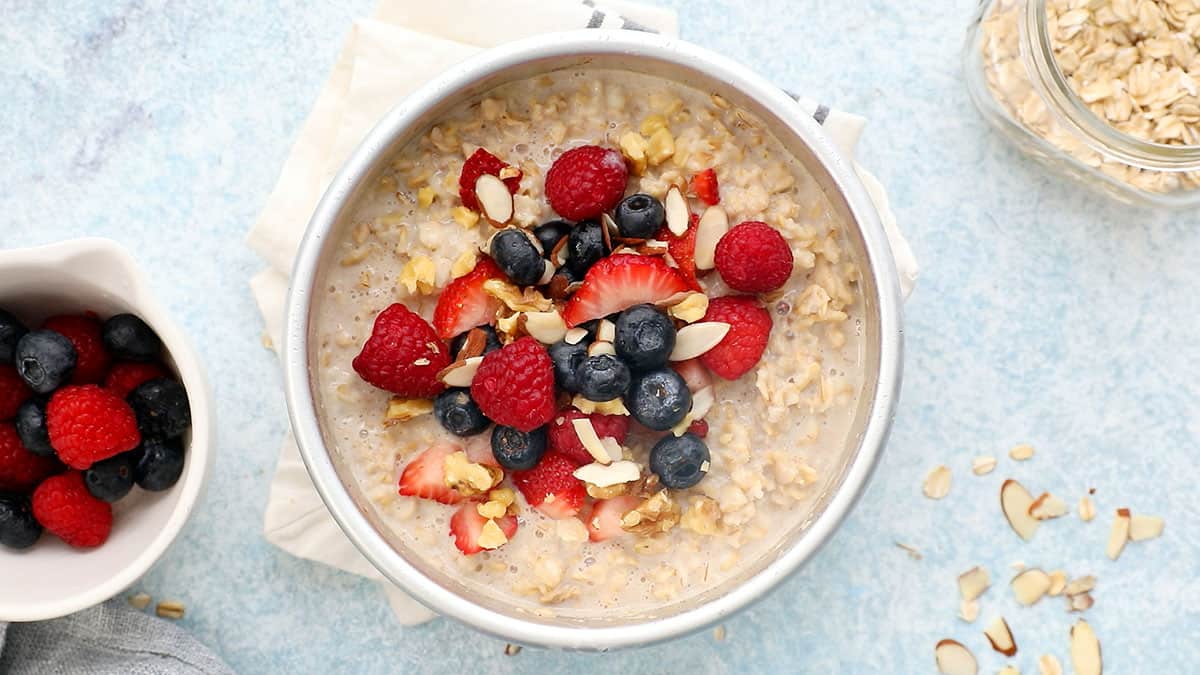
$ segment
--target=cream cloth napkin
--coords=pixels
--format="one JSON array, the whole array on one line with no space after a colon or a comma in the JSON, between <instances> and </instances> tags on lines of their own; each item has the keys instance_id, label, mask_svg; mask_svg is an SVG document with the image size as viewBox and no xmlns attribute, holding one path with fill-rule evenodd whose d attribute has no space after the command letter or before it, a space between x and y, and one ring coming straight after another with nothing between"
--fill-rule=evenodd
<instances>
[{"instance_id":1,"label":"cream cloth napkin","mask_svg":"<svg viewBox=\"0 0 1200 675\"><path fill-rule=\"evenodd\" d=\"M534 34L585 27L651 30L676 37L678 29L674 12L619 0L610 0L598 5L589 0L445 0L433 3L410 0L382 0L371 18L356 20L328 81L300 132L265 207L246 241L270 266L251 280L251 288L264 318L266 334L273 346L281 344L284 304L293 258L309 219L326 186L361 139L390 108L433 75L486 48ZM389 582L346 539L313 487L290 432L283 444L263 522L266 539L289 553L379 581L400 624L415 625L436 616ZM882 187L872 175L858 168L888 232L905 296L910 292L919 272L907 243L898 230ZM813 113L847 157L852 157L866 120L801 99L800 104Z\"/></svg>"}]
</instances>

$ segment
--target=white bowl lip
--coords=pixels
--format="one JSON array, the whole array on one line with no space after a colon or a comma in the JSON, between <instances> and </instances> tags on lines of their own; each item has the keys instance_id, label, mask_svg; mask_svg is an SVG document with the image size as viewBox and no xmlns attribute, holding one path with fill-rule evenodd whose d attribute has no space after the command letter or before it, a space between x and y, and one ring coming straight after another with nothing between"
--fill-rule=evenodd
<instances>
[{"instance_id":1,"label":"white bowl lip","mask_svg":"<svg viewBox=\"0 0 1200 675\"><path fill-rule=\"evenodd\" d=\"M600 651L652 644L685 635L720 622L754 602L791 575L831 537L866 488L887 439L899 394L903 357L902 302L892 251L874 206L853 167L814 120L777 86L732 60L681 40L631 31L579 30L539 35L490 49L449 69L405 98L372 129L329 185L311 219L296 256L287 300L283 341L285 393L292 427L302 458L318 492L346 536L382 574L427 607L491 635L517 643L575 650ZM502 614L480 605L432 581L409 563L375 530L341 483L321 434L308 369L308 311L323 241L336 222L341 208L390 142L444 97L469 84L531 60L576 57L581 54L642 55L696 69L731 84L777 116L809 147L840 189L860 230L877 290L880 338L880 367L874 392L875 401L862 434L858 451L834 496L793 546L727 594L676 615L625 626L606 627L551 625Z\"/></svg>"},{"instance_id":2,"label":"white bowl lip","mask_svg":"<svg viewBox=\"0 0 1200 675\"><path fill-rule=\"evenodd\" d=\"M133 257L118 243L108 239L92 237L71 240L29 248L0 250L0 271L14 265L48 267L58 267L79 256L97 256L111 265L113 274L123 274L131 287L132 297L125 295L121 299L157 333L174 362L188 395L192 416L191 436L183 478L171 489L179 491L178 499L167 521L152 542L118 573L87 591L52 601L15 604L0 598L0 621L25 622L58 618L100 604L128 588L157 562L173 542L193 512L211 471L214 459L215 419L213 397L201 359L188 338L151 293L147 282ZM36 555L35 549L25 555Z\"/></svg>"}]
</instances>

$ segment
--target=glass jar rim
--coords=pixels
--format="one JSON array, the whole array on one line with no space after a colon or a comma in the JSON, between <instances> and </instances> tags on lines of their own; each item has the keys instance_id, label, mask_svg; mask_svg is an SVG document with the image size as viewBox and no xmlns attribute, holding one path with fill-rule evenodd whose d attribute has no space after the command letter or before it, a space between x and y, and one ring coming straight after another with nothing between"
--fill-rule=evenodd
<instances>
[{"instance_id":1,"label":"glass jar rim","mask_svg":"<svg viewBox=\"0 0 1200 675\"><path fill-rule=\"evenodd\" d=\"M1118 130L1092 111L1075 92L1058 64L1051 39L1045 0L1027 0L1025 20L1019 23L1022 49L1033 66L1030 70L1031 81L1039 88L1051 111L1065 127L1072 130L1096 151L1136 167L1162 171L1189 171L1200 170L1200 145L1170 145L1143 140Z\"/></svg>"}]
</instances>

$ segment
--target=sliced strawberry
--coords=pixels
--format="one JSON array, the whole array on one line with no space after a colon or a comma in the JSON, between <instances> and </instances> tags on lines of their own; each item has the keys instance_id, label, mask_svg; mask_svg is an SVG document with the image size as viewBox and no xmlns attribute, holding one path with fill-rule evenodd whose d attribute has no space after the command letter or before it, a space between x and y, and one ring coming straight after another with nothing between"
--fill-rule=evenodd
<instances>
[{"instance_id":1,"label":"sliced strawberry","mask_svg":"<svg viewBox=\"0 0 1200 675\"><path fill-rule=\"evenodd\" d=\"M472 271L448 284L439 297L434 315L433 324L435 330L441 339L450 339L477 326L495 323L497 310L501 307L500 301L485 292L483 288L484 283L491 279L504 278L503 273L490 257L482 256Z\"/></svg>"},{"instance_id":2,"label":"sliced strawberry","mask_svg":"<svg viewBox=\"0 0 1200 675\"><path fill-rule=\"evenodd\" d=\"M461 506L451 517L449 528L449 533L454 539L456 547L465 555L473 555L485 549L478 542L484 527L488 520L478 513L478 505L472 501ZM504 516L494 520L507 538L511 540L518 528L517 519L513 516Z\"/></svg>"},{"instance_id":3,"label":"sliced strawberry","mask_svg":"<svg viewBox=\"0 0 1200 675\"><path fill-rule=\"evenodd\" d=\"M665 225L655 237L660 240L667 242L668 252L675 263L679 274L691 290L698 291L702 290L697 278L697 272L694 259L696 235L698 230L699 216L691 213L689 227L682 236L675 236Z\"/></svg>"},{"instance_id":4,"label":"sliced strawberry","mask_svg":"<svg viewBox=\"0 0 1200 675\"><path fill-rule=\"evenodd\" d=\"M624 515L637 507L640 501L637 497L625 495L603 500L597 501L585 523L589 532L589 539L594 542L601 542L627 533L621 526L621 520Z\"/></svg>"},{"instance_id":5,"label":"sliced strawberry","mask_svg":"<svg viewBox=\"0 0 1200 675\"><path fill-rule=\"evenodd\" d=\"M715 172L711 167L693 175L690 181L690 189L700 200L711 206L718 204L720 200L718 184L717 178Z\"/></svg>"},{"instance_id":6,"label":"sliced strawberry","mask_svg":"<svg viewBox=\"0 0 1200 675\"><path fill-rule=\"evenodd\" d=\"M698 358L683 361L673 362L669 364L685 381L690 391L694 393L712 384L712 379L710 374Z\"/></svg>"},{"instance_id":7,"label":"sliced strawberry","mask_svg":"<svg viewBox=\"0 0 1200 675\"><path fill-rule=\"evenodd\" d=\"M513 481L529 504L551 518L560 519L575 516L583 505L587 495L585 485L572 475L578 466L562 454L550 451L532 470L513 472Z\"/></svg>"},{"instance_id":8,"label":"sliced strawberry","mask_svg":"<svg viewBox=\"0 0 1200 675\"><path fill-rule=\"evenodd\" d=\"M455 504L461 502L464 498L460 493L446 485L444 467L446 458L453 453L463 449L456 444L441 441L433 445L411 460L402 473L399 482L399 494L433 500L445 504Z\"/></svg>"},{"instance_id":9,"label":"sliced strawberry","mask_svg":"<svg viewBox=\"0 0 1200 675\"><path fill-rule=\"evenodd\" d=\"M587 273L580 289L572 296L563 312L563 317L568 327L573 327L590 320L604 317L642 303L658 303L688 290L688 286L682 277L658 256L645 256L630 254L616 254L600 260Z\"/></svg>"},{"instance_id":10,"label":"sliced strawberry","mask_svg":"<svg viewBox=\"0 0 1200 675\"><path fill-rule=\"evenodd\" d=\"M501 170L509 166L508 164L483 148L479 148L465 161L459 180L459 193L461 201L466 208L478 211L479 207L475 192L476 183L481 175L488 174L499 176ZM515 194L519 188L521 173L520 169L515 169L516 175L502 180L508 188L511 194Z\"/></svg>"}]
</instances>

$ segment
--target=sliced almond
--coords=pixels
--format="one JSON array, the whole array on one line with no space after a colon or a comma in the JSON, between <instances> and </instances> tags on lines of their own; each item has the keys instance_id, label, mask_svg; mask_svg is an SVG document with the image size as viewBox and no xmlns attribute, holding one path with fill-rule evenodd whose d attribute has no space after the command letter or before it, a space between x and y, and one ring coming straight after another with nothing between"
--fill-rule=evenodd
<instances>
[{"instance_id":1,"label":"sliced almond","mask_svg":"<svg viewBox=\"0 0 1200 675\"><path fill-rule=\"evenodd\" d=\"M588 346L587 352L589 356L593 356L605 354L611 355L615 355L615 346L610 342L606 342L597 340Z\"/></svg>"},{"instance_id":2,"label":"sliced almond","mask_svg":"<svg viewBox=\"0 0 1200 675\"><path fill-rule=\"evenodd\" d=\"M501 226L509 222L513 216L514 208L513 197L505 183L499 177L489 174L483 174L477 180L475 186L475 193L483 215L495 226Z\"/></svg>"},{"instance_id":3,"label":"sliced almond","mask_svg":"<svg viewBox=\"0 0 1200 675\"><path fill-rule=\"evenodd\" d=\"M969 601L965 600L960 603L960 618L969 623L973 623L977 619L979 612L979 605L977 601L973 600Z\"/></svg>"},{"instance_id":4,"label":"sliced almond","mask_svg":"<svg viewBox=\"0 0 1200 675\"><path fill-rule=\"evenodd\" d=\"M698 223L695 240L694 259L697 270L708 270L715 268L715 249L719 241L729 229L727 214L721 206L712 206L705 210Z\"/></svg>"},{"instance_id":5,"label":"sliced almond","mask_svg":"<svg viewBox=\"0 0 1200 675\"><path fill-rule=\"evenodd\" d=\"M1095 518L1095 507L1090 497L1084 496L1079 500L1078 510L1080 519L1085 522L1089 522Z\"/></svg>"},{"instance_id":6,"label":"sliced almond","mask_svg":"<svg viewBox=\"0 0 1200 675\"><path fill-rule=\"evenodd\" d=\"M992 647L996 651L1010 657L1016 654L1018 650L1017 646L1007 623L1003 617L999 617L984 630L984 633Z\"/></svg>"},{"instance_id":7,"label":"sliced almond","mask_svg":"<svg viewBox=\"0 0 1200 675\"><path fill-rule=\"evenodd\" d=\"M603 240L604 250L610 251L614 249L613 242L613 238L619 231L614 220L606 213L601 213L601 231Z\"/></svg>"},{"instance_id":8,"label":"sliced almond","mask_svg":"<svg viewBox=\"0 0 1200 675\"><path fill-rule=\"evenodd\" d=\"M582 341L587 335L587 331L585 328L572 328L567 330L564 335L564 340L567 344L574 345Z\"/></svg>"},{"instance_id":9,"label":"sliced almond","mask_svg":"<svg viewBox=\"0 0 1200 675\"><path fill-rule=\"evenodd\" d=\"M730 324L722 322L698 322L683 327L677 332L675 345L669 357L670 361L681 361L695 358L709 351L723 340L731 328Z\"/></svg>"},{"instance_id":10,"label":"sliced almond","mask_svg":"<svg viewBox=\"0 0 1200 675\"><path fill-rule=\"evenodd\" d=\"M943 499L948 493L951 486L951 473L949 468L943 465L939 465L930 471L927 475L923 484L923 491L926 497L932 499Z\"/></svg>"},{"instance_id":11,"label":"sliced almond","mask_svg":"<svg viewBox=\"0 0 1200 675\"><path fill-rule=\"evenodd\" d=\"M1031 516L1040 521L1061 517L1069 513L1069 506L1062 500L1049 493L1043 493L1031 503L1028 513Z\"/></svg>"},{"instance_id":12,"label":"sliced almond","mask_svg":"<svg viewBox=\"0 0 1200 675\"><path fill-rule=\"evenodd\" d=\"M544 270L536 285L541 286L549 284L553 280L556 268L550 260L543 260Z\"/></svg>"},{"instance_id":13,"label":"sliced almond","mask_svg":"<svg viewBox=\"0 0 1200 675\"><path fill-rule=\"evenodd\" d=\"M560 313L554 310L545 312L525 312L525 329L528 334L543 344L552 344L561 340L565 337L567 330L565 323Z\"/></svg>"},{"instance_id":14,"label":"sliced almond","mask_svg":"<svg viewBox=\"0 0 1200 675\"><path fill-rule=\"evenodd\" d=\"M484 357L474 356L451 364L441 371L438 376L446 385L453 387L469 387Z\"/></svg>"},{"instance_id":15,"label":"sliced almond","mask_svg":"<svg viewBox=\"0 0 1200 675\"><path fill-rule=\"evenodd\" d=\"M433 402L427 399L404 399L392 396L389 400L383 423L388 426L408 421L422 415L433 413Z\"/></svg>"},{"instance_id":16,"label":"sliced almond","mask_svg":"<svg viewBox=\"0 0 1200 675\"><path fill-rule=\"evenodd\" d=\"M1083 612L1091 608L1094 604L1094 599L1089 593L1085 592L1079 594L1067 596L1068 612Z\"/></svg>"},{"instance_id":17,"label":"sliced almond","mask_svg":"<svg viewBox=\"0 0 1200 675\"><path fill-rule=\"evenodd\" d=\"M1080 675L1102 675L1103 669L1102 664L1101 645L1096 635L1088 623L1081 619L1072 626L1070 633L1070 652L1075 674Z\"/></svg>"},{"instance_id":18,"label":"sliced almond","mask_svg":"<svg viewBox=\"0 0 1200 675\"><path fill-rule=\"evenodd\" d=\"M1061 570L1056 570L1050 573L1050 586L1046 594L1053 596L1058 596L1062 594L1066 588L1067 580L1065 572Z\"/></svg>"},{"instance_id":19,"label":"sliced almond","mask_svg":"<svg viewBox=\"0 0 1200 675\"><path fill-rule=\"evenodd\" d=\"M1028 491L1019 483L1012 479L1007 479L1002 485L1000 493L1000 502L1002 511L1014 531L1025 541L1030 540L1037 529L1039 521L1028 514L1034 500Z\"/></svg>"},{"instance_id":20,"label":"sliced almond","mask_svg":"<svg viewBox=\"0 0 1200 675\"><path fill-rule=\"evenodd\" d=\"M1096 584L1096 578L1092 575L1087 575L1070 581L1064 588L1064 593L1069 596L1075 595L1088 592L1094 589Z\"/></svg>"},{"instance_id":21,"label":"sliced almond","mask_svg":"<svg viewBox=\"0 0 1200 675\"><path fill-rule=\"evenodd\" d=\"M672 186L668 191L664 201L665 218L669 231L676 236L684 236L690 224L690 212L686 201L678 187Z\"/></svg>"},{"instance_id":22,"label":"sliced almond","mask_svg":"<svg viewBox=\"0 0 1200 675\"><path fill-rule=\"evenodd\" d=\"M1040 657L1038 663L1040 675L1063 675L1062 666L1056 656L1047 654Z\"/></svg>"},{"instance_id":23,"label":"sliced almond","mask_svg":"<svg viewBox=\"0 0 1200 675\"><path fill-rule=\"evenodd\" d=\"M552 250L550 257L550 261L561 267L567 263L568 255L569 251L567 247L570 237L564 236L557 242Z\"/></svg>"},{"instance_id":24,"label":"sliced almond","mask_svg":"<svg viewBox=\"0 0 1200 675\"><path fill-rule=\"evenodd\" d=\"M603 319L598 323L596 334L596 340L610 343L615 341L615 324L607 319Z\"/></svg>"},{"instance_id":25,"label":"sliced almond","mask_svg":"<svg viewBox=\"0 0 1200 675\"><path fill-rule=\"evenodd\" d=\"M1051 577L1039 568L1029 568L1019 573L1011 580L1010 585L1018 602L1026 606L1032 605L1042 598L1049 590L1051 586Z\"/></svg>"},{"instance_id":26,"label":"sliced almond","mask_svg":"<svg viewBox=\"0 0 1200 675\"><path fill-rule=\"evenodd\" d=\"M1030 459L1034 456L1035 452L1034 448L1027 444L1022 444L1016 446L1009 451L1010 458L1017 461L1024 461Z\"/></svg>"},{"instance_id":27,"label":"sliced almond","mask_svg":"<svg viewBox=\"0 0 1200 675\"><path fill-rule=\"evenodd\" d=\"M635 481L640 478L640 467L635 461L622 460L609 464L593 463L582 466L573 472L574 477L582 481L601 488Z\"/></svg>"},{"instance_id":28,"label":"sliced almond","mask_svg":"<svg viewBox=\"0 0 1200 675\"><path fill-rule=\"evenodd\" d=\"M621 461L623 457L623 453L621 445L615 438L606 436L600 438L600 440L612 462Z\"/></svg>"},{"instance_id":29,"label":"sliced almond","mask_svg":"<svg viewBox=\"0 0 1200 675\"><path fill-rule=\"evenodd\" d=\"M978 664L973 654L963 644L951 639L944 639L935 644L935 659L938 670L944 675L978 675Z\"/></svg>"},{"instance_id":30,"label":"sliced almond","mask_svg":"<svg viewBox=\"0 0 1200 675\"><path fill-rule=\"evenodd\" d=\"M1162 517L1142 515L1133 515L1130 522L1129 535L1130 540L1135 541L1142 541L1148 539L1156 538L1161 535L1165 527L1165 523Z\"/></svg>"},{"instance_id":31,"label":"sliced almond","mask_svg":"<svg viewBox=\"0 0 1200 675\"><path fill-rule=\"evenodd\" d=\"M972 465L972 470L975 475L981 476L990 473L997 466L997 460L992 456L979 456L974 459Z\"/></svg>"},{"instance_id":32,"label":"sliced almond","mask_svg":"<svg viewBox=\"0 0 1200 675\"><path fill-rule=\"evenodd\" d=\"M990 578L986 569L976 566L958 576L958 586L961 596L964 601L972 601L979 597L990 585Z\"/></svg>"},{"instance_id":33,"label":"sliced almond","mask_svg":"<svg viewBox=\"0 0 1200 675\"><path fill-rule=\"evenodd\" d=\"M1123 508L1117 510L1116 515L1114 519L1106 549L1106 555L1112 560L1117 560L1129 539L1131 518L1129 509Z\"/></svg>"},{"instance_id":34,"label":"sliced almond","mask_svg":"<svg viewBox=\"0 0 1200 675\"><path fill-rule=\"evenodd\" d=\"M1007 665L999 671L998 671L997 675L1020 675L1020 671L1015 667L1011 665Z\"/></svg>"},{"instance_id":35,"label":"sliced almond","mask_svg":"<svg viewBox=\"0 0 1200 675\"><path fill-rule=\"evenodd\" d=\"M607 450L601 441L589 418L580 418L572 420L572 424L577 435L582 445L593 457L598 462L602 464L607 464L612 461Z\"/></svg>"},{"instance_id":36,"label":"sliced almond","mask_svg":"<svg viewBox=\"0 0 1200 675\"><path fill-rule=\"evenodd\" d=\"M690 414L693 420L702 419L707 415L715 401L715 394L712 384L697 390L692 396L692 408Z\"/></svg>"}]
</instances>

